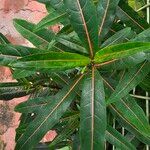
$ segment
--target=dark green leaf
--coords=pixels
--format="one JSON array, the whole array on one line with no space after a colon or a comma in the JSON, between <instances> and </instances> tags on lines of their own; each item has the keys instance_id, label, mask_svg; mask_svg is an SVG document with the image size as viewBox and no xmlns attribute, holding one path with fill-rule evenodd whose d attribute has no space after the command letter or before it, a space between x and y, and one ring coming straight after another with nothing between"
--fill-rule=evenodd
<instances>
[{"instance_id":1,"label":"dark green leaf","mask_svg":"<svg viewBox=\"0 0 150 150\"><path fill-rule=\"evenodd\" d=\"M33 99L29 99L28 101L20 103L20 104L15 107L15 111L22 113L32 113L41 109L45 109L43 107L47 105L49 101L50 102L54 100L54 97L50 96L48 97L38 97Z\"/></svg>"},{"instance_id":2,"label":"dark green leaf","mask_svg":"<svg viewBox=\"0 0 150 150\"><path fill-rule=\"evenodd\" d=\"M131 28L128 27L128 28L123 29L119 31L105 41L101 46L101 48L115 44L121 43L124 42L129 35L131 31Z\"/></svg>"},{"instance_id":3,"label":"dark green leaf","mask_svg":"<svg viewBox=\"0 0 150 150\"><path fill-rule=\"evenodd\" d=\"M90 55L93 59L94 54L93 50L97 50L98 46L98 23L96 13L96 9L92 1L90 0L73 0L75 1L68 0L64 0L64 2L67 8L70 15L70 21L74 29L78 35L82 42L85 46L89 52Z\"/></svg>"},{"instance_id":4,"label":"dark green leaf","mask_svg":"<svg viewBox=\"0 0 150 150\"><path fill-rule=\"evenodd\" d=\"M135 87L143 80L150 71L150 63L146 61L145 62L141 64L134 68L131 68L126 74L122 80L120 81L115 90L108 100L107 99L107 104L108 104L118 101L125 96Z\"/></svg>"},{"instance_id":5,"label":"dark green leaf","mask_svg":"<svg viewBox=\"0 0 150 150\"><path fill-rule=\"evenodd\" d=\"M99 0L98 4L97 5L98 18L99 26L99 36L102 38L107 34L113 22L115 17L116 8L117 4L118 6L119 0Z\"/></svg>"},{"instance_id":6,"label":"dark green leaf","mask_svg":"<svg viewBox=\"0 0 150 150\"><path fill-rule=\"evenodd\" d=\"M55 95L55 99L46 105L45 109L43 109L39 115L35 118L27 128L25 133L18 139L15 150L25 150L23 149L29 150L33 148L51 128L58 122L60 118L67 109L72 101L76 95L74 91L77 86L83 77L85 75L81 75L80 77L69 86L65 86L62 90Z\"/></svg>"},{"instance_id":7,"label":"dark green leaf","mask_svg":"<svg viewBox=\"0 0 150 150\"><path fill-rule=\"evenodd\" d=\"M12 67L18 68L22 68L30 70L34 70L33 69L38 71L39 70L46 69L59 70L68 69L81 66L85 66L90 63L90 59L89 58L78 54L68 53L67 52L63 53L52 52L50 53L40 54L28 56L20 59L15 63L11 64Z\"/></svg>"},{"instance_id":8,"label":"dark green leaf","mask_svg":"<svg viewBox=\"0 0 150 150\"><path fill-rule=\"evenodd\" d=\"M145 30L139 34L133 39L131 39L131 41L135 41L144 42L150 42L150 28L146 29L148 30Z\"/></svg>"},{"instance_id":9,"label":"dark green leaf","mask_svg":"<svg viewBox=\"0 0 150 150\"><path fill-rule=\"evenodd\" d=\"M62 13L66 10L62 0L39 0L37 1L45 4L48 6L50 5L50 6L59 12L63 12Z\"/></svg>"},{"instance_id":10,"label":"dark green leaf","mask_svg":"<svg viewBox=\"0 0 150 150\"><path fill-rule=\"evenodd\" d=\"M6 37L1 33L0 34L0 44L9 44L10 43Z\"/></svg>"},{"instance_id":11,"label":"dark green leaf","mask_svg":"<svg viewBox=\"0 0 150 150\"><path fill-rule=\"evenodd\" d=\"M43 29L43 28L57 24L65 20L67 20L67 13L65 13L65 12L61 14L56 12L57 11L53 11L53 12L49 14L44 18L36 25L35 30L36 31Z\"/></svg>"},{"instance_id":12,"label":"dark green leaf","mask_svg":"<svg viewBox=\"0 0 150 150\"><path fill-rule=\"evenodd\" d=\"M96 63L100 63L113 60L114 59L118 59L122 58L135 54L139 52L148 51L150 50L150 43L136 42L129 42L131 43L126 43L114 45L104 48L98 51L95 56L94 60Z\"/></svg>"},{"instance_id":13,"label":"dark green leaf","mask_svg":"<svg viewBox=\"0 0 150 150\"><path fill-rule=\"evenodd\" d=\"M132 28L132 30L136 31L138 33L142 32L145 29L149 28L149 24L144 20L146 19L141 18L129 5L121 1L119 4L119 6L117 8L117 12L116 12L119 19L124 22L127 26Z\"/></svg>"},{"instance_id":14,"label":"dark green leaf","mask_svg":"<svg viewBox=\"0 0 150 150\"><path fill-rule=\"evenodd\" d=\"M70 48L71 50L72 48L72 52L74 51L78 51L76 52L87 54L87 50L80 44L77 43L77 41L73 40L74 39L67 36L61 35L56 37L56 41Z\"/></svg>"},{"instance_id":15,"label":"dark green leaf","mask_svg":"<svg viewBox=\"0 0 150 150\"><path fill-rule=\"evenodd\" d=\"M28 95L32 92L33 92L34 89L30 88L28 89L24 87L28 85L21 84L16 82L9 82L11 83L7 82L9 83L0 83L0 100L10 100L14 98L22 97Z\"/></svg>"},{"instance_id":16,"label":"dark green leaf","mask_svg":"<svg viewBox=\"0 0 150 150\"><path fill-rule=\"evenodd\" d=\"M35 26L35 25L24 20L18 19L14 19L14 25L17 30L22 36L28 40L35 46L39 48L43 48L47 49L51 41L54 37L55 35L52 31L44 29L36 32L34 32Z\"/></svg>"},{"instance_id":17,"label":"dark green leaf","mask_svg":"<svg viewBox=\"0 0 150 150\"><path fill-rule=\"evenodd\" d=\"M30 76L34 74L36 74L36 72L34 71L25 70L21 69L15 69L13 72L13 78L18 79L24 78Z\"/></svg>"},{"instance_id":18,"label":"dark green leaf","mask_svg":"<svg viewBox=\"0 0 150 150\"><path fill-rule=\"evenodd\" d=\"M148 92L150 92L150 74L148 74L145 78L140 84L140 85L142 88L143 89Z\"/></svg>"},{"instance_id":19,"label":"dark green leaf","mask_svg":"<svg viewBox=\"0 0 150 150\"><path fill-rule=\"evenodd\" d=\"M21 46L16 46L8 44L4 44L6 45L0 45L0 65L6 66L12 62L12 61L16 60L21 57L33 54L44 53L45 51L45 53L49 51L47 51L34 48L32 48Z\"/></svg>"},{"instance_id":20,"label":"dark green leaf","mask_svg":"<svg viewBox=\"0 0 150 150\"><path fill-rule=\"evenodd\" d=\"M126 116L124 116L124 112L126 112L131 109L127 107L129 106L125 104L127 103L124 104L127 106L126 109L121 109L123 108L119 109L115 107L116 105L117 107L117 103L115 106L114 105L110 105L109 107L111 111L118 121L118 123L119 123L126 129L135 135L137 139L138 139L142 142L146 144L149 144L150 142L150 137L147 136L140 131L137 127L138 124L134 125L130 119L131 116L130 115ZM139 124L139 121L138 122Z\"/></svg>"},{"instance_id":21,"label":"dark green leaf","mask_svg":"<svg viewBox=\"0 0 150 150\"><path fill-rule=\"evenodd\" d=\"M105 96L102 78L101 77L98 72L93 66L92 68L92 73L91 73L88 75L86 77L83 84L82 91L81 101L80 116L80 133L81 149L86 150L91 150L104 149L105 137L106 124L106 111Z\"/></svg>"},{"instance_id":22,"label":"dark green leaf","mask_svg":"<svg viewBox=\"0 0 150 150\"><path fill-rule=\"evenodd\" d=\"M136 150L136 148L122 135L116 130L110 126L107 126L106 136L106 140L110 143L114 145L115 147L120 149L123 150Z\"/></svg>"},{"instance_id":23,"label":"dark green leaf","mask_svg":"<svg viewBox=\"0 0 150 150\"><path fill-rule=\"evenodd\" d=\"M124 99L120 99L120 101L115 103L108 106L111 111L115 117L121 125L132 133L141 141L146 144L150 143L150 138L148 136L150 128L149 125L148 121L143 111L139 106L134 99L129 96L126 96L128 97ZM103 78L104 82L108 88L112 91L114 91L114 88L112 87L112 83L108 82L107 80Z\"/></svg>"},{"instance_id":24,"label":"dark green leaf","mask_svg":"<svg viewBox=\"0 0 150 150\"><path fill-rule=\"evenodd\" d=\"M73 133L79 125L79 121L76 119L75 119L71 121L68 121L67 125L65 126L64 127L60 134L56 136L56 138L50 143L49 147L52 148L56 148L56 145L61 142L68 138L72 133L73 135Z\"/></svg>"}]
</instances>

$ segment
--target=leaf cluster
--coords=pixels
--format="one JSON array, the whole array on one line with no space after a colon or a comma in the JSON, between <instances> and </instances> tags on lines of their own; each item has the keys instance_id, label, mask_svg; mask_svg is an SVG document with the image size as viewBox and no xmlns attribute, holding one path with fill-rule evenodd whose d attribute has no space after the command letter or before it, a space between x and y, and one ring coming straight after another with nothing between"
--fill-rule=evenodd
<instances>
[{"instance_id":1,"label":"leaf cluster","mask_svg":"<svg viewBox=\"0 0 150 150\"><path fill-rule=\"evenodd\" d=\"M150 27L148 23L123 0L37 0L46 5L49 14L37 24L35 24L19 19L14 19L14 26L20 34L34 45L34 48L17 45L13 45L0 33L0 65L11 68L13 76L17 81L16 83L0 83L0 99L7 101L14 98L31 94L28 100L16 106L15 111L22 113L20 124L16 131L16 150L28 150L41 148L54 149L58 149L68 146L74 150L98 150L109 149L114 145L116 149L127 150L134 150L145 144L150 144L150 127L146 116L143 109L143 103L139 104L131 95L133 88L137 87L142 95L142 91L150 89L147 83L149 79L150 69L149 55L150 49ZM40 142L43 137L49 130L55 130L57 135L52 142L41 144ZM57 34L46 27L59 24L63 27ZM113 127L114 119L117 120L115 129ZM124 135L120 134L123 127L125 130Z\"/></svg>"}]
</instances>

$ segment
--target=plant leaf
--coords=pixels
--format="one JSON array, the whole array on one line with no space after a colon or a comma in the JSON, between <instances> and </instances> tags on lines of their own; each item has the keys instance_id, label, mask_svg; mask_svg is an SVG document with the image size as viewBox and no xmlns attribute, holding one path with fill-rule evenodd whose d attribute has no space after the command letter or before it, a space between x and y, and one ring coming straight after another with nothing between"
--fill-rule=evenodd
<instances>
[{"instance_id":1,"label":"plant leaf","mask_svg":"<svg viewBox=\"0 0 150 150\"><path fill-rule=\"evenodd\" d=\"M132 41L145 42L150 42L150 28L147 29L140 33L134 38L129 41Z\"/></svg>"},{"instance_id":2,"label":"plant leaf","mask_svg":"<svg viewBox=\"0 0 150 150\"><path fill-rule=\"evenodd\" d=\"M108 68L115 69L113 68L118 69L120 70L121 69L130 68L138 64L143 62L144 60L148 60L148 54L150 53L139 52L139 53L132 56L127 57L129 58L124 58L116 61L106 66L105 64L105 68L110 69ZM150 28L146 29L148 30L145 30L137 35L137 36L131 39L130 41L139 42L150 42Z\"/></svg>"},{"instance_id":3,"label":"plant leaf","mask_svg":"<svg viewBox=\"0 0 150 150\"><path fill-rule=\"evenodd\" d=\"M149 131L149 124L146 117L144 112L143 111L136 102L136 101L129 96L128 95L126 99L120 99L120 101L113 104L108 105L108 106L112 113L121 125L136 136L139 140L146 144L150 143L150 138L148 137ZM105 85L112 91L114 91L114 89L111 83L107 80L103 78Z\"/></svg>"},{"instance_id":4,"label":"plant leaf","mask_svg":"<svg viewBox=\"0 0 150 150\"><path fill-rule=\"evenodd\" d=\"M15 69L13 72L13 78L18 79L19 79L31 76L32 75L37 73L34 71L27 70L19 69Z\"/></svg>"},{"instance_id":5,"label":"plant leaf","mask_svg":"<svg viewBox=\"0 0 150 150\"><path fill-rule=\"evenodd\" d=\"M109 143L113 144L116 148L118 148L122 150L128 150L126 149L131 150L136 150L136 148L122 135L116 130L115 129L108 125L107 128L106 135L106 139Z\"/></svg>"},{"instance_id":6,"label":"plant leaf","mask_svg":"<svg viewBox=\"0 0 150 150\"><path fill-rule=\"evenodd\" d=\"M145 91L150 92L150 85L149 87L150 83L150 74L148 74L140 84L140 87L145 90Z\"/></svg>"},{"instance_id":7,"label":"plant leaf","mask_svg":"<svg viewBox=\"0 0 150 150\"><path fill-rule=\"evenodd\" d=\"M15 150L25 150L23 149L29 150L33 148L51 128L58 122L60 118L67 109L72 101L76 95L74 91L77 86L82 79L84 75L81 75L80 77L68 86L66 86L59 92L55 95L55 99L50 102L45 108L31 123L27 128L25 133L19 138L16 145Z\"/></svg>"},{"instance_id":8,"label":"plant leaf","mask_svg":"<svg viewBox=\"0 0 150 150\"><path fill-rule=\"evenodd\" d=\"M80 133L81 149L91 150L104 149L105 137L106 124L106 113L105 96L103 84L101 77L98 72L93 66L92 69L92 73L91 73L85 78L82 89L81 103L80 114Z\"/></svg>"},{"instance_id":9,"label":"plant leaf","mask_svg":"<svg viewBox=\"0 0 150 150\"><path fill-rule=\"evenodd\" d=\"M118 105L113 106L115 105L112 104L108 106L110 107L109 108L114 116L115 116L118 121L119 125L120 124L126 129L135 135L137 139L138 139L142 142L146 144L149 144L150 142L150 137L147 136L137 128L137 126L133 124L132 123L129 119L130 118L128 114L128 116L124 116L121 111L121 109L116 109L118 108L114 107ZM127 112L127 110L131 110L127 107L127 109L122 111Z\"/></svg>"},{"instance_id":10,"label":"plant leaf","mask_svg":"<svg viewBox=\"0 0 150 150\"><path fill-rule=\"evenodd\" d=\"M60 35L56 37L56 41L70 48L70 50L71 48L73 53L73 50L78 52L81 53L87 54L87 50L81 45L80 45L75 41L72 40L74 39L67 37L69 36Z\"/></svg>"},{"instance_id":11,"label":"plant leaf","mask_svg":"<svg viewBox=\"0 0 150 150\"><path fill-rule=\"evenodd\" d=\"M9 44L10 43L6 37L1 33L0 34L0 44Z\"/></svg>"},{"instance_id":12,"label":"plant leaf","mask_svg":"<svg viewBox=\"0 0 150 150\"><path fill-rule=\"evenodd\" d=\"M70 15L70 21L74 29L78 35L82 42L85 46L89 52L90 55L93 59L94 54L93 50L97 50L98 46L98 25L96 13L96 9L92 1L90 0L76 0L72 1L68 0L64 0L64 2L68 11Z\"/></svg>"},{"instance_id":13,"label":"plant leaf","mask_svg":"<svg viewBox=\"0 0 150 150\"><path fill-rule=\"evenodd\" d=\"M6 101L10 100L14 98L17 98L22 97L28 95L33 92L34 89L32 88L26 89L25 87L26 85L15 82L9 82L11 83L7 82L9 83L0 83L0 100L6 100Z\"/></svg>"},{"instance_id":14,"label":"plant leaf","mask_svg":"<svg viewBox=\"0 0 150 150\"><path fill-rule=\"evenodd\" d=\"M4 66L8 66L8 64L21 57L33 54L44 53L45 51L45 53L49 51L47 51L34 48L32 48L21 46L17 46L9 44L4 44L6 45L0 45L0 65Z\"/></svg>"},{"instance_id":15,"label":"plant leaf","mask_svg":"<svg viewBox=\"0 0 150 150\"><path fill-rule=\"evenodd\" d=\"M130 43L126 43L114 45L104 48L98 51L95 56L94 60L96 63L100 63L108 61L115 59L119 59L122 58L135 54L139 52L148 51L150 50L150 43L136 42L128 42Z\"/></svg>"},{"instance_id":16,"label":"plant leaf","mask_svg":"<svg viewBox=\"0 0 150 150\"><path fill-rule=\"evenodd\" d=\"M150 71L149 64L150 66L150 63L146 61L145 62L141 64L136 67L130 69L126 74L119 84L117 86L115 90L108 100L107 99L107 104L108 104L118 101L125 96L135 87L143 80Z\"/></svg>"},{"instance_id":17,"label":"plant leaf","mask_svg":"<svg viewBox=\"0 0 150 150\"><path fill-rule=\"evenodd\" d=\"M138 33L142 32L145 29L149 28L149 24L145 21L145 19L139 16L138 13L137 13L127 4L121 1L119 4L119 7L118 5L116 13L118 17L118 18L122 21L128 26L132 28L132 30L136 31Z\"/></svg>"},{"instance_id":18,"label":"plant leaf","mask_svg":"<svg viewBox=\"0 0 150 150\"><path fill-rule=\"evenodd\" d=\"M49 147L54 149L55 147L56 149L56 145L61 142L68 138L72 133L73 135L73 133L79 125L79 121L76 119L75 119L71 121L68 121L67 125L66 125L59 135L57 135L55 139L49 144Z\"/></svg>"},{"instance_id":19,"label":"plant leaf","mask_svg":"<svg viewBox=\"0 0 150 150\"><path fill-rule=\"evenodd\" d=\"M47 97L38 97L33 99L29 99L28 101L20 103L20 104L15 107L15 111L17 112L24 113L32 113L37 111L41 109L45 109L43 107L47 105L49 101L54 99L55 98L51 96L51 97L49 96Z\"/></svg>"},{"instance_id":20,"label":"plant leaf","mask_svg":"<svg viewBox=\"0 0 150 150\"><path fill-rule=\"evenodd\" d=\"M99 27L99 33L98 33L101 39L102 38L108 33L108 32L114 20L115 16L116 6L118 5L119 1L120 0L99 0L97 6L97 10L99 18L98 17Z\"/></svg>"},{"instance_id":21,"label":"plant leaf","mask_svg":"<svg viewBox=\"0 0 150 150\"><path fill-rule=\"evenodd\" d=\"M65 52L65 53L52 52L50 53L40 54L28 56L20 59L15 63L11 64L12 67L17 68L22 68L30 70L34 69L35 70L50 69L56 70L69 69L76 67L83 66L87 66L85 65L89 64L90 60L89 58L78 54L69 53Z\"/></svg>"},{"instance_id":22,"label":"plant leaf","mask_svg":"<svg viewBox=\"0 0 150 150\"><path fill-rule=\"evenodd\" d=\"M111 45L117 44L122 42L125 41L126 37L128 37L131 31L131 28L127 27L128 28L125 28L119 31L115 34L106 40L101 46L101 48L106 47L107 45L107 47Z\"/></svg>"},{"instance_id":23,"label":"plant leaf","mask_svg":"<svg viewBox=\"0 0 150 150\"><path fill-rule=\"evenodd\" d=\"M54 37L55 35L52 31L44 29L41 30L36 32L32 31L35 29L35 25L24 20L18 19L14 19L14 25L16 29L22 36L28 40L35 46L39 48L40 48L44 49L43 48L47 49L49 44Z\"/></svg>"},{"instance_id":24,"label":"plant leaf","mask_svg":"<svg viewBox=\"0 0 150 150\"><path fill-rule=\"evenodd\" d=\"M66 9L64 5L62 0L39 0L37 1L45 4L47 5L45 6L49 6L49 5L53 8L59 12L62 12L63 13Z\"/></svg>"},{"instance_id":25,"label":"plant leaf","mask_svg":"<svg viewBox=\"0 0 150 150\"><path fill-rule=\"evenodd\" d=\"M59 23L65 20L67 20L66 16L67 18L67 13L66 12L62 13L61 14L56 12L57 11L53 11L53 12L49 14L38 23L35 27L35 31L37 31L49 26L56 25L54 24Z\"/></svg>"}]
</instances>

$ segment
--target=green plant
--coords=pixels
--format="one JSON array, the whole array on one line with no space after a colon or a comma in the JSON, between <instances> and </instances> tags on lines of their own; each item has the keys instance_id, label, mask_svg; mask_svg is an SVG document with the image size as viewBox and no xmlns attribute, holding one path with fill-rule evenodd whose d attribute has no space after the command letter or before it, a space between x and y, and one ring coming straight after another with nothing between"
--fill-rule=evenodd
<instances>
[{"instance_id":1,"label":"green plant","mask_svg":"<svg viewBox=\"0 0 150 150\"><path fill-rule=\"evenodd\" d=\"M37 48L32 48L20 46L15 46L9 43L2 34L1 36L0 55L0 65L11 67L14 78L19 82L15 83L0 83L0 99L9 100L13 98L31 94L29 100L18 105L15 109L18 112L22 113L20 125L16 131L16 150L26 150L35 148L44 135L51 129L55 130L58 134L54 140L49 143L45 143L51 149L56 149L68 146L75 150L79 149L84 150L92 150L105 149L105 143L107 140L106 148L109 149L111 144L116 146L116 149L128 150L135 149L141 143L150 144L150 126L142 108L138 105L134 98L129 94L132 89L140 84L148 75L150 71L149 65L150 35L150 30L149 26L144 19L139 16L124 0L99 0L63 0L38 0L45 3L50 14L39 23L35 25L24 20L14 19L14 25L21 35L31 42ZM45 27L56 24L57 23L63 24L63 28L56 35ZM122 126L126 129L124 136L119 133ZM112 128L114 118L117 119L116 129ZM141 86L140 90L142 91L145 86Z\"/></svg>"}]
</instances>

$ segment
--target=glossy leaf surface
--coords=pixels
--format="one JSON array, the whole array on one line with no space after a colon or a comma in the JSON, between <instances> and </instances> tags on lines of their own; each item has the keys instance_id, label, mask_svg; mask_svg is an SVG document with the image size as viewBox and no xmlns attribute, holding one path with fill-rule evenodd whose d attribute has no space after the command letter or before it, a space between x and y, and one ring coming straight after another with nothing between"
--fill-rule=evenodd
<instances>
[{"instance_id":1,"label":"glossy leaf surface","mask_svg":"<svg viewBox=\"0 0 150 150\"><path fill-rule=\"evenodd\" d=\"M92 68L92 72L85 78L82 89L81 103L80 116L81 116L80 129L81 149L91 150L104 149L105 137L106 124L106 112L105 97L103 83L102 79L97 70L96 71L94 67Z\"/></svg>"},{"instance_id":2,"label":"glossy leaf surface","mask_svg":"<svg viewBox=\"0 0 150 150\"><path fill-rule=\"evenodd\" d=\"M17 62L12 64L13 67L18 68L22 68L30 70L34 69L34 70L51 69L55 70L59 69L60 70L64 69L68 69L81 66L86 66L90 62L89 58L81 55L70 53L64 53L50 52L52 53L39 54L26 57L23 58L18 60Z\"/></svg>"},{"instance_id":3,"label":"glossy leaf surface","mask_svg":"<svg viewBox=\"0 0 150 150\"><path fill-rule=\"evenodd\" d=\"M98 33L101 39L102 38L103 38L108 32L113 22L115 17L116 8L117 4L118 6L119 0L99 0L97 5L97 9L98 15L99 16L98 19L99 23L98 21L99 25L99 33Z\"/></svg>"},{"instance_id":4,"label":"glossy leaf surface","mask_svg":"<svg viewBox=\"0 0 150 150\"><path fill-rule=\"evenodd\" d=\"M111 45L117 44L125 41L126 39L129 35L131 31L131 28L127 28L123 29L119 31L115 34L109 38L103 43L102 42L101 48L106 47L107 45L107 47Z\"/></svg>"},{"instance_id":5,"label":"glossy leaf surface","mask_svg":"<svg viewBox=\"0 0 150 150\"><path fill-rule=\"evenodd\" d=\"M10 64L12 62L16 60L21 57L33 54L44 53L45 51L45 53L49 51L47 51L34 48L27 47L21 46L15 46L10 44L6 44L4 45L0 45L0 65L6 66Z\"/></svg>"},{"instance_id":6,"label":"glossy leaf surface","mask_svg":"<svg viewBox=\"0 0 150 150\"><path fill-rule=\"evenodd\" d=\"M137 14L139 13L137 13L127 4L121 1L119 4L119 7L118 5L116 13L120 20L124 22L126 25L132 28L132 30L136 31L138 33L142 32L145 29L149 28L149 24L144 20L146 19L144 19Z\"/></svg>"},{"instance_id":7,"label":"glossy leaf surface","mask_svg":"<svg viewBox=\"0 0 150 150\"><path fill-rule=\"evenodd\" d=\"M108 141L115 146L117 147L115 148L118 148L122 150L128 150L126 149L135 150L137 149L130 143L129 143L127 139L123 136L116 130L110 126L107 126L106 136L106 140Z\"/></svg>"},{"instance_id":8,"label":"glossy leaf surface","mask_svg":"<svg viewBox=\"0 0 150 150\"><path fill-rule=\"evenodd\" d=\"M46 27L47 27L57 24L55 23L59 23L67 19L67 14L65 13L61 13L63 14L58 13L55 11L53 11L53 12L49 14L38 23L35 28L35 31L37 31Z\"/></svg>"},{"instance_id":9,"label":"glossy leaf surface","mask_svg":"<svg viewBox=\"0 0 150 150\"><path fill-rule=\"evenodd\" d=\"M7 82L9 83L0 83L0 100L6 100L6 101L10 100L14 98L17 98L25 96L33 92L34 89L32 88L26 88L24 87L28 85L26 85L14 82L9 82L11 83Z\"/></svg>"},{"instance_id":10,"label":"glossy leaf surface","mask_svg":"<svg viewBox=\"0 0 150 150\"><path fill-rule=\"evenodd\" d=\"M0 44L9 44L10 43L6 37L1 33L0 34Z\"/></svg>"},{"instance_id":11,"label":"glossy leaf surface","mask_svg":"<svg viewBox=\"0 0 150 150\"><path fill-rule=\"evenodd\" d=\"M74 29L78 35L82 42L88 50L91 57L95 56L93 50L97 50L98 46L98 24L96 12L96 9L92 1L90 0L73 0L75 1L68 0L64 0L65 5L68 10L68 12L70 16L70 21Z\"/></svg>"},{"instance_id":12,"label":"glossy leaf surface","mask_svg":"<svg viewBox=\"0 0 150 150\"><path fill-rule=\"evenodd\" d=\"M55 99L50 102L41 112L27 128L25 133L17 140L16 150L25 150L23 149L29 150L34 147L51 128L58 122L60 118L67 109L72 101L76 95L74 91L77 86L83 77L83 75L81 76L69 86L63 88L63 90L59 92L55 95Z\"/></svg>"},{"instance_id":13,"label":"glossy leaf surface","mask_svg":"<svg viewBox=\"0 0 150 150\"><path fill-rule=\"evenodd\" d=\"M43 29L39 31L35 32L34 33L35 25L24 20L18 19L14 19L14 25L16 29L22 36L28 40L35 46L39 48L46 49L47 49L49 44L53 38L55 34L49 30Z\"/></svg>"},{"instance_id":14,"label":"glossy leaf surface","mask_svg":"<svg viewBox=\"0 0 150 150\"><path fill-rule=\"evenodd\" d=\"M150 63L146 61L145 62L141 64L134 68L132 68L126 73L124 77L117 86L115 90L108 100L107 99L107 104L108 104L118 101L125 96L135 87L145 78L150 71L150 68L147 66L150 66Z\"/></svg>"},{"instance_id":15,"label":"glossy leaf surface","mask_svg":"<svg viewBox=\"0 0 150 150\"><path fill-rule=\"evenodd\" d=\"M134 43L126 43L114 45L104 48L100 50L96 53L95 58L94 57L95 62L99 63L112 60L114 59L118 59L122 58L135 54L139 52L148 51L150 50L150 43L136 42L132 42Z\"/></svg>"}]
</instances>

